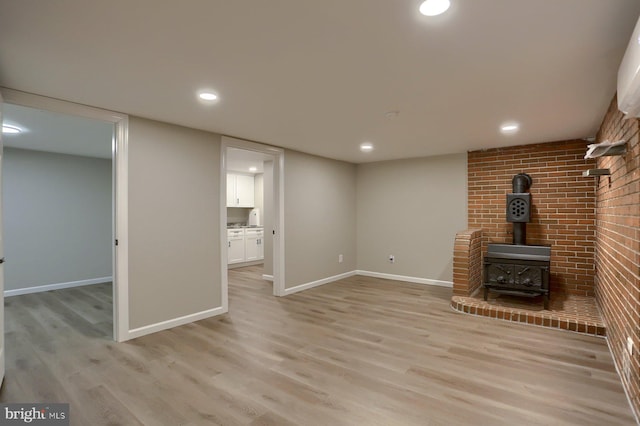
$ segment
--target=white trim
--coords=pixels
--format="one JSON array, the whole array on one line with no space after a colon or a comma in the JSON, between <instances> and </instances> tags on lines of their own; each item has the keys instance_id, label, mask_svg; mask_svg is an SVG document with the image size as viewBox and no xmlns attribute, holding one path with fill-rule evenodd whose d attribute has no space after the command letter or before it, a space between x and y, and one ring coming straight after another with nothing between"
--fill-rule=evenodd
<instances>
[{"instance_id":1,"label":"white trim","mask_svg":"<svg viewBox=\"0 0 640 426\"><path fill-rule=\"evenodd\" d=\"M7 103L39 109L43 109L53 112L77 116L109 122L115 123L127 117L128 115L103 109L39 95L12 89L4 87L0 87L5 103Z\"/></svg>"},{"instance_id":2,"label":"white trim","mask_svg":"<svg viewBox=\"0 0 640 426\"><path fill-rule=\"evenodd\" d=\"M119 342L126 341L125 337L128 333L130 324L129 319L129 275L128 262L129 258L128 245L129 237L128 215L128 116L115 123L114 156L113 160L114 172L114 207L115 211L114 220L114 239L118 240L118 246L113 245L114 279L113 293L114 307L114 322L113 327L114 339Z\"/></svg>"},{"instance_id":3,"label":"white trim","mask_svg":"<svg viewBox=\"0 0 640 426\"><path fill-rule=\"evenodd\" d=\"M1 348L0 346L0 388L2 385L4 380L5 374L5 365L4 344L4 340Z\"/></svg>"},{"instance_id":4,"label":"white trim","mask_svg":"<svg viewBox=\"0 0 640 426\"><path fill-rule=\"evenodd\" d=\"M284 202L285 194L285 165L285 153L282 149L279 156L277 156L277 160L274 164L274 181L277 185L274 185L274 195L275 199L274 206L274 227L275 232L274 239L273 256L274 268L273 273L274 277L273 284L273 294L276 296L284 296L285 292L285 206Z\"/></svg>"},{"instance_id":5,"label":"white trim","mask_svg":"<svg viewBox=\"0 0 640 426\"><path fill-rule=\"evenodd\" d=\"M414 277L389 274L358 270L348 272L325 278L315 281L303 284L290 288L285 289L284 294L285 296L326 284L357 275L378 278L400 281L428 285L453 288L453 283L448 281L437 280ZM262 278L268 280L269 275L263 275Z\"/></svg>"},{"instance_id":6,"label":"white trim","mask_svg":"<svg viewBox=\"0 0 640 426\"><path fill-rule=\"evenodd\" d=\"M221 282L221 293L222 309L225 313L228 312L229 301L228 300L228 244L227 221L227 200L226 196L227 186L227 152L226 145L222 137L220 156L220 183L219 194L220 222L219 226L220 232L220 260Z\"/></svg>"},{"instance_id":7,"label":"white trim","mask_svg":"<svg viewBox=\"0 0 640 426\"><path fill-rule=\"evenodd\" d=\"M4 307L5 303L4 296L4 277L5 279L4 265L0 264L0 386L2 385L5 375L5 357L4 353L5 341L4 337L6 328ZM4 231L2 222L0 219L0 256L4 258ZM3 154L4 146L2 132L0 132L0 172L2 171L4 152ZM1 91L0 93L0 122L3 121L3 109L4 101ZM2 203L3 196L2 189L2 181L1 177L2 173L0 175L0 217L3 208Z\"/></svg>"},{"instance_id":8,"label":"white trim","mask_svg":"<svg viewBox=\"0 0 640 426\"><path fill-rule=\"evenodd\" d=\"M274 160L274 168L273 172L274 186L273 194L274 198L274 228L275 234L273 238L273 296L285 296L285 281L284 216L284 157L285 153L283 149L271 146L226 136L222 136L221 142L220 187L220 248L222 305L225 311L228 312L228 300L227 231L226 188L227 148L232 147L261 153L273 156Z\"/></svg>"},{"instance_id":9,"label":"white trim","mask_svg":"<svg viewBox=\"0 0 640 426\"><path fill-rule=\"evenodd\" d=\"M17 289L7 290L4 291L4 296L9 297L27 294L43 292L54 290L70 288L112 282L112 277L103 277L99 278L67 282L54 284L50 284L39 286L35 286Z\"/></svg>"},{"instance_id":10,"label":"white trim","mask_svg":"<svg viewBox=\"0 0 640 426\"><path fill-rule=\"evenodd\" d=\"M125 340L133 339L139 337L172 328L208 318L222 314L226 312L221 306L216 308L210 309L176 318L145 326L130 330L128 332Z\"/></svg>"},{"instance_id":11,"label":"white trim","mask_svg":"<svg viewBox=\"0 0 640 426\"><path fill-rule=\"evenodd\" d=\"M370 277L386 279L407 282L420 284L437 286L453 288L453 283L449 281L445 281L430 279L415 277L397 275L382 273L368 271L358 270L356 272L357 276L358 275Z\"/></svg>"},{"instance_id":12,"label":"white trim","mask_svg":"<svg viewBox=\"0 0 640 426\"><path fill-rule=\"evenodd\" d=\"M273 275L271 275L263 274L262 277L263 281L264 280L273 282L274 278Z\"/></svg>"},{"instance_id":13,"label":"white trim","mask_svg":"<svg viewBox=\"0 0 640 426\"><path fill-rule=\"evenodd\" d=\"M113 273L113 313L114 341L124 341L129 332L128 269L128 116L125 114L24 92L3 87L0 87L1 92L5 102L28 107L104 121L114 124L114 151L112 160L114 165L114 185L115 221L113 232L113 238L118 240L118 245L113 251L114 268Z\"/></svg>"},{"instance_id":14,"label":"white trim","mask_svg":"<svg viewBox=\"0 0 640 426\"><path fill-rule=\"evenodd\" d=\"M285 289L285 295L289 295L295 293L306 290L329 283L353 276L357 274L357 270L344 273L315 281L303 284L290 288Z\"/></svg>"}]
</instances>

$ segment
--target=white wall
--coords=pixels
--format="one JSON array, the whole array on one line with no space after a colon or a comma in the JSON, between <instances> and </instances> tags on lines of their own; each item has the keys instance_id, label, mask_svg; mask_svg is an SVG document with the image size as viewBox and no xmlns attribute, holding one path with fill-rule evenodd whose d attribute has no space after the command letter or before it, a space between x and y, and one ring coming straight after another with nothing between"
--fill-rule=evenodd
<instances>
[{"instance_id":1,"label":"white wall","mask_svg":"<svg viewBox=\"0 0 640 426\"><path fill-rule=\"evenodd\" d=\"M443 281L452 281L452 268L453 246L456 232L467 228L467 195L466 154L361 164L358 166L357 187L357 236L358 270ZM395 256L396 262L392 264L387 260L390 253Z\"/></svg>"},{"instance_id":2,"label":"white wall","mask_svg":"<svg viewBox=\"0 0 640 426\"><path fill-rule=\"evenodd\" d=\"M112 165L111 160L9 148L5 148L3 161L4 231L5 256L7 260L5 268L5 290L11 290L111 277L112 273Z\"/></svg>"},{"instance_id":3,"label":"white wall","mask_svg":"<svg viewBox=\"0 0 640 426\"><path fill-rule=\"evenodd\" d=\"M289 288L356 270L356 165L288 150L285 153L285 258L285 288ZM344 254L344 263L338 263L338 254Z\"/></svg>"},{"instance_id":4,"label":"white wall","mask_svg":"<svg viewBox=\"0 0 640 426\"><path fill-rule=\"evenodd\" d=\"M134 329L208 311L221 307L220 222L219 198L220 190L220 135L134 117L130 117L129 124L129 286L130 328Z\"/></svg>"}]
</instances>

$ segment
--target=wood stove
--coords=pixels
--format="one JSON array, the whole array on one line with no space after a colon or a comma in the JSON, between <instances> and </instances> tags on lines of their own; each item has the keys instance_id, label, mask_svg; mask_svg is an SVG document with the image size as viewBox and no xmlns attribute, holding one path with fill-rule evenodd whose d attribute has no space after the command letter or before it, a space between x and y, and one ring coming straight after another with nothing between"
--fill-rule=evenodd
<instances>
[{"instance_id":1,"label":"wood stove","mask_svg":"<svg viewBox=\"0 0 640 426\"><path fill-rule=\"evenodd\" d=\"M487 300L489 291L522 296L544 296L544 310L549 308L549 287L551 246L526 245L526 223L530 221L531 203L531 194L527 192L532 183L531 177L523 172L513 177L513 193L507 195L507 208L506 215L507 221L513 223L513 244L488 244L488 251L484 258L484 272L483 276L484 300Z\"/></svg>"}]
</instances>

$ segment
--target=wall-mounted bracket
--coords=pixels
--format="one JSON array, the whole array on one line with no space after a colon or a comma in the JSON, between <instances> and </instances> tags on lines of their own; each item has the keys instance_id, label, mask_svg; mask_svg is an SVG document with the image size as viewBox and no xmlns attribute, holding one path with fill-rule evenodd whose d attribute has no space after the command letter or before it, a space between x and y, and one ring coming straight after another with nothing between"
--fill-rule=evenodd
<instances>
[{"instance_id":1,"label":"wall-mounted bracket","mask_svg":"<svg viewBox=\"0 0 640 426\"><path fill-rule=\"evenodd\" d=\"M600 183L600 178L606 176L608 176L609 181L607 186L611 187L611 176L610 169L606 168L602 168L604 169L593 169L587 170L582 173L583 177L597 177L598 179L597 184L599 187Z\"/></svg>"},{"instance_id":2,"label":"wall-mounted bracket","mask_svg":"<svg viewBox=\"0 0 640 426\"><path fill-rule=\"evenodd\" d=\"M601 168L603 169L592 169L584 171L583 170L582 176L585 177L593 177L608 176L612 173L610 173L610 169L606 168Z\"/></svg>"},{"instance_id":3,"label":"wall-mounted bracket","mask_svg":"<svg viewBox=\"0 0 640 426\"><path fill-rule=\"evenodd\" d=\"M604 141L598 144L592 144L588 145L588 150L584 158L586 159L593 158L598 158L604 156L613 156L622 155L626 154L627 150L627 143L623 140L615 142Z\"/></svg>"}]
</instances>

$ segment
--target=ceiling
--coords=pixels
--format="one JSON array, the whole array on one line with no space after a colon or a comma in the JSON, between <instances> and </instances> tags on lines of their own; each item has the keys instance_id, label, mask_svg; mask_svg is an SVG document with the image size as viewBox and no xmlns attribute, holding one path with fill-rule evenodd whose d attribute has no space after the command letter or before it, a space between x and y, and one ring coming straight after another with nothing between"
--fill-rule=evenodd
<instances>
[{"instance_id":1,"label":"ceiling","mask_svg":"<svg viewBox=\"0 0 640 426\"><path fill-rule=\"evenodd\" d=\"M20 134L3 134L3 141L6 147L57 153L71 155L111 159L112 155L113 124L91 119L5 103L3 110L2 124L20 128ZM226 170L250 174L264 173L264 161L274 160L273 156L257 152L229 147L227 151L226 162Z\"/></svg>"},{"instance_id":2,"label":"ceiling","mask_svg":"<svg viewBox=\"0 0 640 426\"><path fill-rule=\"evenodd\" d=\"M100 121L46 111L17 105L5 104L3 108L3 124L17 127L23 130L18 134L3 134L4 146L8 147L73 155L111 159L112 155L113 124Z\"/></svg>"},{"instance_id":3,"label":"ceiling","mask_svg":"<svg viewBox=\"0 0 640 426\"><path fill-rule=\"evenodd\" d=\"M638 0L455 0L444 15L428 18L417 13L421 0L327 0L319 1L279 0L263 1L193 0L186 2L159 2L152 0L89 2L82 0L0 0L0 86L48 96L356 163L452 153L494 147L594 136L615 90L616 72L640 11ZM220 96L218 101L208 104L196 99L197 91L210 88ZM502 135L498 126L511 119L521 124L518 134ZM370 154L358 151L359 143L372 142L375 148ZM399 111L396 117L387 118L389 111Z\"/></svg>"},{"instance_id":4,"label":"ceiling","mask_svg":"<svg viewBox=\"0 0 640 426\"><path fill-rule=\"evenodd\" d=\"M229 171L239 172L249 174L259 174L264 172L264 161L274 161L274 156L258 152L252 151L229 147L227 148L226 165L226 170ZM255 168L255 170L250 170L250 168Z\"/></svg>"}]
</instances>

